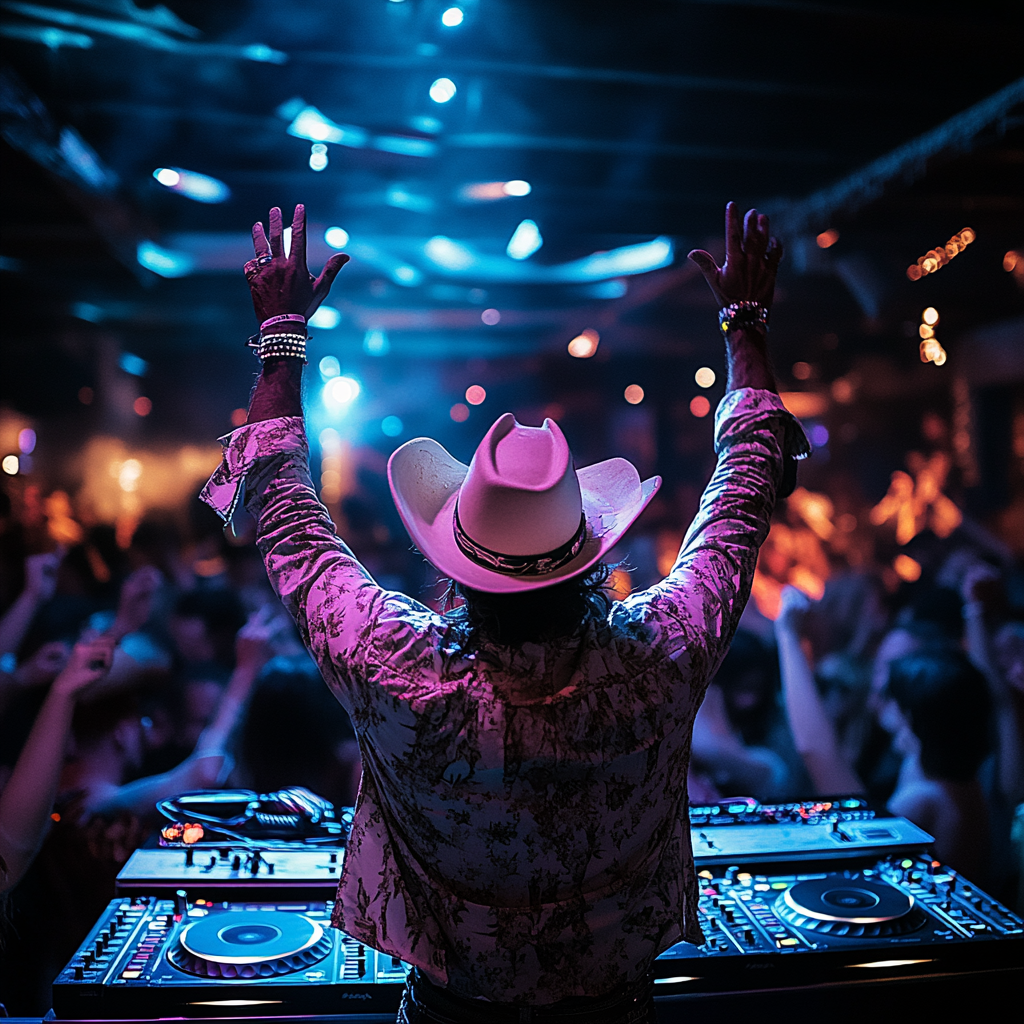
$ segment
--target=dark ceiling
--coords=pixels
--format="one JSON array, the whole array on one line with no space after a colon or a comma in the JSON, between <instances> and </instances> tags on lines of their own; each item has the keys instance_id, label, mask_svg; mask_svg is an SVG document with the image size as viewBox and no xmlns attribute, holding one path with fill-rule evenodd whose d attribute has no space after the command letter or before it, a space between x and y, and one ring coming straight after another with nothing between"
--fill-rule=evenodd
<instances>
[{"instance_id":1,"label":"dark ceiling","mask_svg":"<svg viewBox=\"0 0 1024 1024\"><path fill-rule=\"evenodd\" d=\"M832 381L872 352L917 373L915 328L923 304L940 305L952 361L957 337L1021 314L1023 289L1001 266L1005 251L1024 248L1024 50L1012 3L859 2L845 5L777 0L603 3L524 0L278 0L146 3L129 0L1 1L5 106L5 398L30 415L58 411L89 375L88 332L105 332L161 369L168 400L157 405L150 429L206 432L244 398L250 366L239 344L252 327L239 265L249 225L271 205L304 201L316 226L344 226L355 248L335 302L343 321L313 344L384 380L363 347L368 329L387 331L393 375L416 366L433 389L458 396L464 374L500 364L510 406L563 402L574 388L621 387L623 374L648 375L651 396L684 378L692 392L692 367L717 358L712 299L684 257L690 246L715 244L726 199L768 210L789 247L776 317L777 362L809 361L819 381ZM449 272L422 257L425 241L443 235L498 263L515 226L526 217L538 224L545 244L527 263L535 275L593 253L667 237L676 248L673 264L646 274L590 283L519 280L502 272ZM288 122L304 104L364 133L362 146L329 145L326 170L310 170L310 140L287 134ZM229 201L199 204L163 188L152 176L163 165L215 176L232 190ZM917 283L906 279L907 265L969 224L978 240L941 271ZM137 265L136 248L147 240L198 259L192 274L167 280ZM511 179L528 180L531 194L492 202L465 201L465 185ZM98 157L91 184L71 168L58 140L69 125ZM600 359L587 369L565 357L566 341L588 325L602 334ZM440 76L455 82L456 97L439 106L427 92ZM463 24L446 29L440 16L451 5L464 10ZM826 252L813 239L829 227L840 235ZM415 282L396 279L395 261L414 265ZM480 323L484 306L501 311L499 325ZM204 387L208 397L182 410L183 397Z\"/></svg>"}]
</instances>

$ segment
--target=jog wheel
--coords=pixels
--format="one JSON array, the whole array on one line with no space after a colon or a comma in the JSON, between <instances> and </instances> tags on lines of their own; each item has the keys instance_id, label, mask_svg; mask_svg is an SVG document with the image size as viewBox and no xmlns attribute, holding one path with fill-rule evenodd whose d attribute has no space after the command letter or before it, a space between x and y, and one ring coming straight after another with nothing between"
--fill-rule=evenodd
<instances>
[{"instance_id":1,"label":"jog wheel","mask_svg":"<svg viewBox=\"0 0 1024 1024\"><path fill-rule=\"evenodd\" d=\"M215 913L190 923L180 934L177 945L168 955L170 962L183 971L203 977L223 979L250 979L275 977L292 973L319 962L331 951L332 941L321 925L298 913L268 910Z\"/></svg>"},{"instance_id":2,"label":"jog wheel","mask_svg":"<svg viewBox=\"0 0 1024 1024\"><path fill-rule=\"evenodd\" d=\"M913 896L890 884L879 880L832 875L822 879L814 879L798 882L783 892L773 906L774 913L784 922L806 931L843 937L860 938L889 937L913 932L924 925L928 917L916 904Z\"/></svg>"}]
</instances>

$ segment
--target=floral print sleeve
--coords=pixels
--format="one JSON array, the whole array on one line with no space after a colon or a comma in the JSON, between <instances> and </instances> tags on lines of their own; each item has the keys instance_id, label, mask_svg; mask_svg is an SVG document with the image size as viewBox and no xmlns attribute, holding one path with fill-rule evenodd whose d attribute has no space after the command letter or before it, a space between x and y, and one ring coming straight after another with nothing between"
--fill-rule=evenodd
<instances>
[{"instance_id":1,"label":"floral print sleeve","mask_svg":"<svg viewBox=\"0 0 1024 1024\"><path fill-rule=\"evenodd\" d=\"M270 579L293 616L325 679L351 716L361 746L363 779L333 917L336 925L370 945L420 967L431 979L465 996L528 1004L552 1003L569 996L600 994L640 976L658 954L680 939L701 943L686 801L686 780L692 723L709 678L724 655L749 592L758 548L767 531L784 452L800 457L809 450L802 432L775 394L745 389L727 394L716 415L716 447L720 460L672 572L661 584L615 605L607 621L591 622L581 635L551 644L466 651L451 641L447 621L411 598L381 589L340 539L310 480L302 418L283 418L249 425L224 438L225 460L204 491L204 499L228 518L244 486Z\"/></svg>"}]
</instances>

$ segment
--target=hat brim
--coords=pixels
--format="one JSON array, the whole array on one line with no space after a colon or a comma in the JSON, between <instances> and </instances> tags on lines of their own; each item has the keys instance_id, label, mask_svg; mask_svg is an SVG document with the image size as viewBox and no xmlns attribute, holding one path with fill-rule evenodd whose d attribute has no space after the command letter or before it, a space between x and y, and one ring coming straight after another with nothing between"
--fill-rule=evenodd
<instances>
[{"instance_id":1,"label":"hat brim","mask_svg":"<svg viewBox=\"0 0 1024 1024\"><path fill-rule=\"evenodd\" d=\"M615 458L577 470L588 538L577 556L553 572L539 576L510 576L481 565L466 556L456 544L453 525L456 500L469 467L457 460L433 439L421 438L407 442L393 453L388 464L389 485L399 514L415 545L440 572L473 589L493 593L513 593L543 588L567 580L588 570L609 552L650 502L662 484L659 475L641 482L635 467L625 459Z\"/></svg>"}]
</instances>

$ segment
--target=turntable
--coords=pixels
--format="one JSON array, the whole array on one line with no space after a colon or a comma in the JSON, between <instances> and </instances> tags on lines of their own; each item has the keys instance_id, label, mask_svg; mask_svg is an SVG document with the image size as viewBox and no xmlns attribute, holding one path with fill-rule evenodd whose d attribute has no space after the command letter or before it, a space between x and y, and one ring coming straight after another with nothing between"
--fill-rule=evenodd
<instances>
[{"instance_id":1,"label":"turntable","mask_svg":"<svg viewBox=\"0 0 1024 1024\"><path fill-rule=\"evenodd\" d=\"M189 902L182 891L174 901L145 896L113 901L78 953L53 983L54 1014L60 1020L227 1016L394 1013L397 1009L407 968L400 960L374 950L330 926L331 901L280 903Z\"/></svg>"},{"instance_id":2,"label":"turntable","mask_svg":"<svg viewBox=\"0 0 1024 1024\"><path fill-rule=\"evenodd\" d=\"M880 938L906 934L921 929L927 922L927 915L916 904L914 896L887 882L870 878L829 875L824 878L802 880L786 890L775 902L773 910L780 919L804 931L837 936Z\"/></svg>"}]
</instances>

